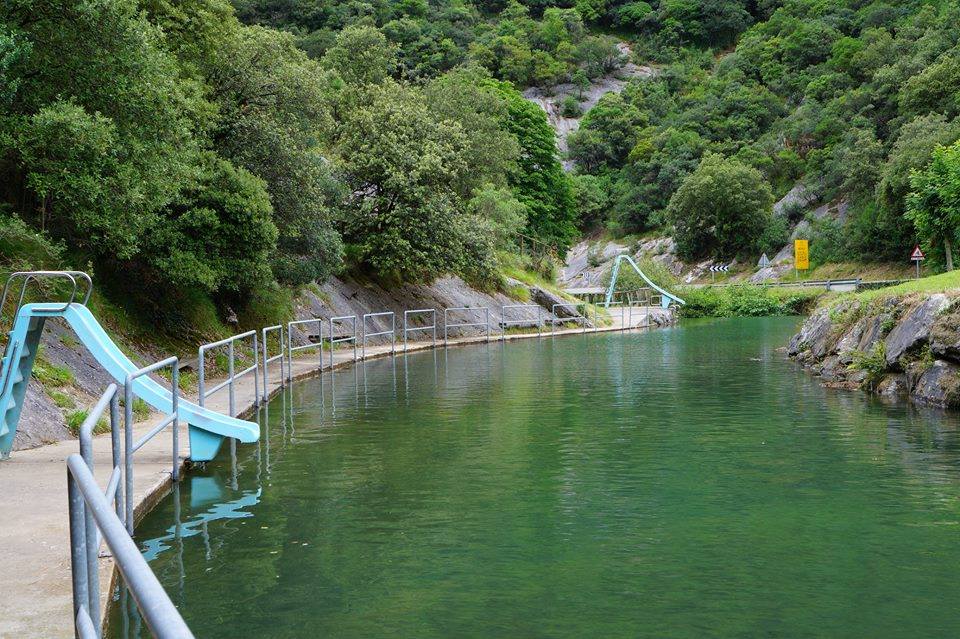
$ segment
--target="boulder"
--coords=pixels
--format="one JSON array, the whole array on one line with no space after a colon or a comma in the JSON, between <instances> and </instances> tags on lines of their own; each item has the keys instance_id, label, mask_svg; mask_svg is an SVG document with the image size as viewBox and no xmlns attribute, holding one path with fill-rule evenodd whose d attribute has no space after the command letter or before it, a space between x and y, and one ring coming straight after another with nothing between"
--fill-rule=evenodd
<instances>
[{"instance_id":1,"label":"boulder","mask_svg":"<svg viewBox=\"0 0 960 639\"><path fill-rule=\"evenodd\" d=\"M562 304L566 305L572 302L546 289L536 286L530 286L529 288L532 302L544 307L550 313L555 305ZM566 318L579 317L580 314L575 306L565 306L556 308L556 318Z\"/></svg>"},{"instance_id":2,"label":"boulder","mask_svg":"<svg viewBox=\"0 0 960 639\"><path fill-rule=\"evenodd\" d=\"M934 322L939 313L949 305L949 301L946 295L936 294L931 296L915 307L898 322L887 336L885 340L886 354L886 360L889 366L897 363L901 356L927 342Z\"/></svg>"},{"instance_id":3,"label":"boulder","mask_svg":"<svg viewBox=\"0 0 960 639\"><path fill-rule=\"evenodd\" d=\"M930 345L932 354L937 358L949 360L960 363L960 312L952 311L943 314L937 319L930 333Z\"/></svg>"},{"instance_id":4,"label":"boulder","mask_svg":"<svg viewBox=\"0 0 960 639\"><path fill-rule=\"evenodd\" d=\"M886 375L877 385L875 390L878 395L884 398L891 399L898 399L907 395L910 389L906 375L897 373Z\"/></svg>"},{"instance_id":5,"label":"boulder","mask_svg":"<svg viewBox=\"0 0 960 639\"><path fill-rule=\"evenodd\" d=\"M868 322L868 318L861 318L847 331L837 344L837 351L839 358L839 362L845 365L850 365L853 361L853 355L858 349Z\"/></svg>"},{"instance_id":6,"label":"boulder","mask_svg":"<svg viewBox=\"0 0 960 639\"><path fill-rule=\"evenodd\" d=\"M842 364L837 356L828 356L823 361L820 367L820 375L824 382L839 382L845 380L846 367Z\"/></svg>"},{"instance_id":7,"label":"boulder","mask_svg":"<svg viewBox=\"0 0 960 639\"><path fill-rule=\"evenodd\" d=\"M956 405L958 398L958 389L960 389L960 367L942 360L936 360L918 379L913 388L912 394L914 398L920 401L940 406Z\"/></svg>"},{"instance_id":8,"label":"boulder","mask_svg":"<svg viewBox=\"0 0 960 639\"><path fill-rule=\"evenodd\" d=\"M795 356L804 351L808 351L811 358L818 360L825 356L830 350L830 336L832 327L831 312L829 308L821 308L812 315L802 326L800 331L790 341L788 345L788 355Z\"/></svg>"}]
</instances>

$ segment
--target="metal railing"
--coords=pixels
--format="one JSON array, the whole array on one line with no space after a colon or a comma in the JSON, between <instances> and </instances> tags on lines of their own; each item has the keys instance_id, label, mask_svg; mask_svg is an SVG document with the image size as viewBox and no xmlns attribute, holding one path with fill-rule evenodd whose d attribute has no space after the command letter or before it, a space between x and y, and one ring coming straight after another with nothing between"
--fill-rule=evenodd
<instances>
[{"instance_id":1,"label":"metal railing","mask_svg":"<svg viewBox=\"0 0 960 639\"><path fill-rule=\"evenodd\" d=\"M132 537L134 528L133 481L133 468L134 454L151 439L172 424L172 463L171 476L174 482L179 480L179 417L178 413L179 395L179 357L173 356L128 374L125 381L124 396L124 488L126 524L128 532ZM142 437L135 442L133 436L133 407L134 397L133 386L137 379L166 367L171 367L172 398L171 412Z\"/></svg>"},{"instance_id":2,"label":"metal railing","mask_svg":"<svg viewBox=\"0 0 960 639\"><path fill-rule=\"evenodd\" d=\"M362 315L361 326L362 352L362 359L366 359L366 347L368 338L389 335L391 336L391 352L393 355L396 351L396 324L394 312L391 311L387 312L370 313ZM367 333L367 321L379 317L390 317L391 329L379 332Z\"/></svg>"},{"instance_id":3,"label":"metal railing","mask_svg":"<svg viewBox=\"0 0 960 639\"><path fill-rule=\"evenodd\" d=\"M444 345L447 346L449 335L449 329L454 328L479 327L485 327L487 341L490 341L490 322L489 313L490 309L486 307L453 307L443 309L444 333ZM463 322L450 324L448 317L451 312L482 312L484 316L484 322Z\"/></svg>"},{"instance_id":4,"label":"metal railing","mask_svg":"<svg viewBox=\"0 0 960 639\"><path fill-rule=\"evenodd\" d=\"M275 361L279 361L280 371L280 383L282 388L285 379L284 374L284 356L285 352L284 335L284 329L282 325L275 325L261 329L261 342L263 373L262 376L263 381L262 388L262 401L265 402L269 399L269 365ZM270 333L275 331L278 332L278 341L279 353L271 357L269 355L268 338ZM287 342L289 342L289 333Z\"/></svg>"},{"instance_id":5,"label":"metal railing","mask_svg":"<svg viewBox=\"0 0 960 639\"><path fill-rule=\"evenodd\" d=\"M341 316L333 317L328 320L329 324L330 358L330 366L333 368L335 344L342 343L352 342L354 354L354 361L357 361L357 318L354 314L350 316ZM337 337L335 331L335 326L340 323L344 323L349 320L352 324L353 336L348 335Z\"/></svg>"},{"instance_id":6,"label":"metal railing","mask_svg":"<svg viewBox=\"0 0 960 639\"><path fill-rule=\"evenodd\" d=\"M408 334L413 332L432 331L432 343L435 348L437 341L437 327L436 323L437 313L436 309L431 308L429 309L419 309L405 310L403 318L403 334L404 352L407 352L408 338ZM423 314L431 314L431 321L430 325L411 327L409 325L409 319L411 315L424 315Z\"/></svg>"},{"instance_id":7,"label":"metal railing","mask_svg":"<svg viewBox=\"0 0 960 639\"><path fill-rule=\"evenodd\" d=\"M507 329L511 326L516 326L521 327L529 325L534 319L529 317L513 320L507 320L507 312L511 310L524 311L532 309L536 309L536 320L538 336L542 336L543 321L542 316L543 307L536 304L520 304L516 305L501 305L501 340L505 340L505 334Z\"/></svg>"},{"instance_id":8,"label":"metal railing","mask_svg":"<svg viewBox=\"0 0 960 639\"><path fill-rule=\"evenodd\" d=\"M293 359L293 353L303 350L316 348L318 351L318 370L322 370L323 362L323 336L322 332L323 318L317 318L315 319L299 320L288 322L287 331L288 367L287 365L288 381L292 381ZM304 326L313 323L317 323L317 342L309 343L297 346L293 346L292 333L293 326Z\"/></svg>"},{"instance_id":9,"label":"metal railing","mask_svg":"<svg viewBox=\"0 0 960 639\"><path fill-rule=\"evenodd\" d=\"M552 305L551 310L552 315L551 322L551 335L555 334L556 330L557 323L563 324L567 321L579 321L582 326L582 332L586 334L589 320L586 313L580 313L580 306L586 307L586 303L565 303L563 304L556 304ZM578 315L572 316L559 317L556 311L560 308L571 308L575 310ZM596 310L595 312L594 327L596 329Z\"/></svg>"},{"instance_id":10,"label":"metal railing","mask_svg":"<svg viewBox=\"0 0 960 639\"><path fill-rule=\"evenodd\" d=\"M92 280L87 273L80 271L20 271L9 274L0 297L0 313L5 306L11 283L18 279L23 279L17 305L12 315L15 321L18 312L24 301L27 288L30 282L42 279L54 279L58 278L67 279L72 285L72 290L69 299L57 312L63 312L75 301L78 290L77 277L86 281L87 287L81 305L87 305L93 289Z\"/></svg>"},{"instance_id":11,"label":"metal railing","mask_svg":"<svg viewBox=\"0 0 960 639\"><path fill-rule=\"evenodd\" d=\"M80 454L71 454L67 460L69 519L75 633L81 639L99 639L101 635L98 570L97 559L101 536L106 543L116 566L152 634L159 639L192 639L193 635L125 528L123 523L108 503L115 495L119 485L119 468L115 468L104 494L97 485L91 469ZM101 413L91 413L94 425L99 418L107 399L106 393L98 404ZM115 396L116 386L110 392Z\"/></svg>"},{"instance_id":12,"label":"metal railing","mask_svg":"<svg viewBox=\"0 0 960 639\"><path fill-rule=\"evenodd\" d=\"M228 403L230 417L236 417L235 402L235 384L238 379L252 372L254 377L254 389L255 405L259 404L259 354L258 339L256 330L252 330L212 343L205 344L199 347L198 356L199 363L198 384L198 402L201 407L205 405L206 399L223 388L228 388L229 398ZM206 373L205 356L207 352L227 345L228 368L226 379L209 390L205 386ZM252 338L253 358L253 365L239 372L235 371L236 355L236 343L247 338Z\"/></svg>"},{"instance_id":13,"label":"metal railing","mask_svg":"<svg viewBox=\"0 0 960 639\"><path fill-rule=\"evenodd\" d=\"M119 394L117 384L110 384L82 423L79 434L80 454L68 458L68 493L75 634L82 639L101 637L100 595L98 558L101 541L105 539L118 569L155 637L193 637L131 539L123 520L124 489L121 482L122 468L125 462L120 443ZM112 449L112 469L106 489L102 494L94 479L93 432L108 407ZM125 390L125 404L130 406L129 393ZM149 368L158 369L161 363Z\"/></svg>"}]
</instances>

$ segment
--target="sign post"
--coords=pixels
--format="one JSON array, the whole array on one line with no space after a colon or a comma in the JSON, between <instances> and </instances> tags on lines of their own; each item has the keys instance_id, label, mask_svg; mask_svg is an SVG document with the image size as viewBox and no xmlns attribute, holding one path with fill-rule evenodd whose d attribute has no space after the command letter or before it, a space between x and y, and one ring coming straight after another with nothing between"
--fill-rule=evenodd
<instances>
[{"instance_id":1,"label":"sign post","mask_svg":"<svg viewBox=\"0 0 960 639\"><path fill-rule=\"evenodd\" d=\"M920 264L925 258L925 256L919 246L920 245L915 245L910 258L916 265L916 279L920 279Z\"/></svg>"},{"instance_id":2,"label":"sign post","mask_svg":"<svg viewBox=\"0 0 960 639\"><path fill-rule=\"evenodd\" d=\"M799 279L799 270L809 270L809 242L805 239L795 239L794 244L795 272L797 279Z\"/></svg>"}]
</instances>

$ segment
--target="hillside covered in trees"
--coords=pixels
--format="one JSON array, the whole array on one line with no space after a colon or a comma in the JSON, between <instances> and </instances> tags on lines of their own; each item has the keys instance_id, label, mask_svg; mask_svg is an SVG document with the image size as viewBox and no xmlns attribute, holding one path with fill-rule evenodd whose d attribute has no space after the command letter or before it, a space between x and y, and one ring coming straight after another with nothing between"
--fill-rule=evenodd
<instances>
[{"instance_id":1,"label":"hillside covered in trees","mask_svg":"<svg viewBox=\"0 0 960 639\"><path fill-rule=\"evenodd\" d=\"M960 222L960 151L949 148L960 136L960 8L952 2L670 0L644 1L586 0L509 2L425 0L11 0L0 6L0 240L7 268L42 266L18 247L34 245L135 295L148 311L187 293L242 309L260 291L308 284L349 268L388 281L427 281L449 271L485 288L499 285L501 259L515 250L518 232L534 237L561 256L582 232L603 228L616 235L655 232L674 235L681 258L749 256L782 246L802 208L771 216L772 202L800 183L820 201L844 200L848 218L813 222L813 258L901 259L916 238L948 253ZM545 114L519 93L524 87L569 82L581 87L625 63L619 41L628 40L637 62L657 66L655 77L630 80L622 94L608 94L586 114L569 144L576 171L564 173Z\"/></svg>"}]
</instances>

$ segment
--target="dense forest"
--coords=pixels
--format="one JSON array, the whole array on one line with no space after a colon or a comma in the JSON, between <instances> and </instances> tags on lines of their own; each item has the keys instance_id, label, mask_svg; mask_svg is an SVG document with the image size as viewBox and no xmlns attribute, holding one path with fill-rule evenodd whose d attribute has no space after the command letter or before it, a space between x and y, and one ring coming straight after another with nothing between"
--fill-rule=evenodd
<instances>
[{"instance_id":1,"label":"dense forest","mask_svg":"<svg viewBox=\"0 0 960 639\"><path fill-rule=\"evenodd\" d=\"M782 246L802 207L771 216L772 202L800 182L822 202L842 200L849 206L847 220L813 220L814 260L901 260L917 236L947 260L960 222L960 8L953 2L824 0L494 1L398 0L25 0L7 0L0 8L0 247L40 242L51 252L141 295L147 305L188 290L241 308L258 289L301 286L350 268L389 280L425 281L452 271L480 286L497 286L500 257L514 250L518 232L532 236L562 255L583 231L673 233L683 258L750 256ZM519 91L566 81L582 88L626 62L621 40L630 43L635 62L655 67L653 78L636 78L588 111L569 143L575 171L564 173L546 114ZM8 267L31 266L28 257L8 259Z\"/></svg>"}]
</instances>

